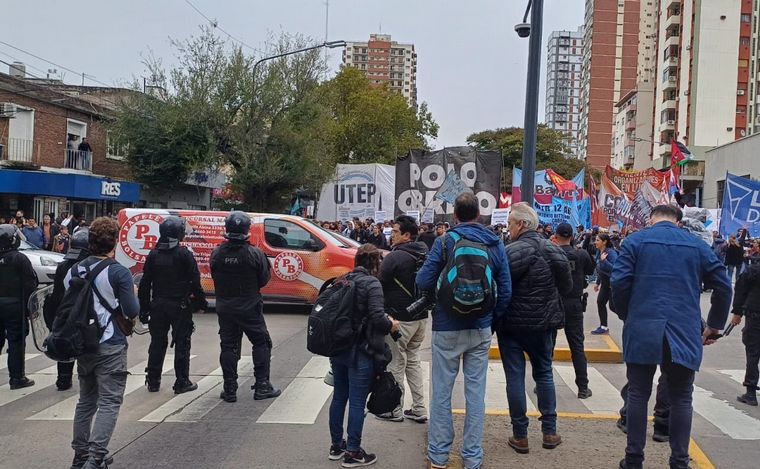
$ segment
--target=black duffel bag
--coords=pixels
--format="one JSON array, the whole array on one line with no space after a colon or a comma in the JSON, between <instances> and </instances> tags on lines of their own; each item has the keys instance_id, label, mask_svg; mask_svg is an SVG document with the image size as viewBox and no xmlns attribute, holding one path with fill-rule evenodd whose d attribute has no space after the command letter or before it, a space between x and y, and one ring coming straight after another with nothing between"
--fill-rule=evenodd
<instances>
[{"instance_id":1,"label":"black duffel bag","mask_svg":"<svg viewBox=\"0 0 760 469\"><path fill-rule=\"evenodd\" d=\"M377 375L371 389L371 393L367 405L369 412L375 415L379 415L392 412L401 405L401 401L402 391L399 385L395 379L392 373L386 370Z\"/></svg>"}]
</instances>

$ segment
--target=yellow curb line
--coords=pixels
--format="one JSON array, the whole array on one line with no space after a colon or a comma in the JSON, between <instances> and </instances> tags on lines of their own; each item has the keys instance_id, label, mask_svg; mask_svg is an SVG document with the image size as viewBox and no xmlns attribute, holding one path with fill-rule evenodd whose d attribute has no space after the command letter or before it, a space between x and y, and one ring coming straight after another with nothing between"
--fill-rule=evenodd
<instances>
[{"instance_id":1,"label":"yellow curb line","mask_svg":"<svg viewBox=\"0 0 760 469\"><path fill-rule=\"evenodd\" d=\"M588 362L595 363L623 363L623 354L610 338L605 337L611 347L608 349L585 349L584 351ZM567 348L555 348L553 355L553 361L567 362L571 361L571 351ZM500 354L498 346L491 346L489 350L489 359L494 360L500 360Z\"/></svg>"},{"instance_id":2,"label":"yellow curb line","mask_svg":"<svg viewBox=\"0 0 760 469\"><path fill-rule=\"evenodd\" d=\"M690 439L689 452L690 457L698 469L716 469L707 456L693 439ZM596 420L617 420L620 416L616 414L593 414L585 413L557 412L557 418ZM485 415L490 416L509 416L509 410L486 409ZM466 415L466 409L452 409L453 415ZM540 417L540 412L527 412L527 417ZM653 417L649 416L647 421L653 421Z\"/></svg>"}]
</instances>

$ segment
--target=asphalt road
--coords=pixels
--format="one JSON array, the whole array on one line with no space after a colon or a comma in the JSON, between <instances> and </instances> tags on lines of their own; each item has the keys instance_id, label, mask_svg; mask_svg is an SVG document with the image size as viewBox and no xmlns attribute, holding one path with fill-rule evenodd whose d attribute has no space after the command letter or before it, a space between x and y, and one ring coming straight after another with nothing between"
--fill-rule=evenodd
<instances>
[{"instance_id":1,"label":"asphalt road","mask_svg":"<svg viewBox=\"0 0 760 469\"><path fill-rule=\"evenodd\" d=\"M238 403L228 404L218 398L221 381L216 315L212 314L195 315L196 332L193 338L191 373L201 387L197 392L175 397L171 389L174 374L167 369L160 393L148 393L143 384L148 341L146 335L130 339L129 364L132 374L115 433L109 447L115 458L112 468L333 468L338 465L326 458L330 440L326 424L331 390L321 382L328 363L305 350L306 309L299 307L268 307L266 313L273 342L272 382L284 390L282 397L266 401L253 401L249 386L253 383L249 347L244 343ZM68 467L72 454L70 444L73 409L78 389L56 392L54 364L28 345L27 373L39 385L15 392L8 389L4 355L0 360L0 468L37 468ZM760 410L736 402L744 366L744 354L739 330L706 350L703 368L697 379L693 437L718 468L757 468L760 457ZM380 457L377 467L396 468L425 468L426 426L411 422L393 423L377 421L369 415L365 424L364 447ZM581 413L613 413L619 404L615 395L625 382L625 365L593 364L592 399L583 402L575 398L575 388L568 374L569 363L555 363L555 375L559 411ZM506 407L506 402L499 362L489 367L488 408ZM611 335L621 344L622 323L611 317ZM587 331L597 326L595 306L592 301L586 319ZM429 370L430 352L428 340L423 347L422 364ZM464 408L461 389L454 391L453 408ZM704 312L708 309L710 295L703 295ZM585 435L565 434L564 438L583 439ZM496 461L489 461L486 467L503 467ZM510 429L504 418L504 440ZM601 467L590 459L587 468ZM625 448L611 448L622 455ZM528 377L527 390L534 385ZM617 431L612 423L609 431ZM535 405L535 396L528 396Z\"/></svg>"}]
</instances>

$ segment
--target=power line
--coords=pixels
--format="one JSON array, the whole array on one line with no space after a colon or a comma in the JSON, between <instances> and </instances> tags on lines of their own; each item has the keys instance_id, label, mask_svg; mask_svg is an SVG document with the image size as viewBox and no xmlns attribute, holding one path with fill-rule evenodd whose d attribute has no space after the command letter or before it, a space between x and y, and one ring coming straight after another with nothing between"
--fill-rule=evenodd
<instances>
[{"instance_id":1,"label":"power line","mask_svg":"<svg viewBox=\"0 0 760 469\"><path fill-rule=\"evenodd\" d=\"M247 44L243 41L237 38L229 33L220 26L218 20L210 18L199 9L189 0L184 0L186 4L187 4L210 24L213 28L217 29L223 33L229 38L234 41L237 42L251 50L258 53L257 49Z\"/></svg>"},{"instance_id":2,"label":"power line","mask_svg":"<svg viewBox=\"0 0 760 469\"><path fill-rule=\"evenodd\" d=\"M0 54L1 54L15 61L23 63L24 67L28 67L36 70L41 73L45 74L47 72L31 64L25 63L18 58L5 52L0 50ZM27 73L32 76L34 76L30 73ZM8 65L10 66L14 66L15 68L15 65Z\"/></svg>"}]
</instances>

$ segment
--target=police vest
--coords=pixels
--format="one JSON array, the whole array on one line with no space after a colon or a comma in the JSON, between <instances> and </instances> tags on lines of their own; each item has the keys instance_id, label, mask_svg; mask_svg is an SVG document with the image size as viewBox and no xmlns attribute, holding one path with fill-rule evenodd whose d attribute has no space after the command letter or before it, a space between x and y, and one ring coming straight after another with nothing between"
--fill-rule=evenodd
<instances>
[{"instance_id":1,"label":"police vest","mask_svg":"<svg viewBox=\"0 0 760 469\"><path fill-rule=\"evenodd\" d=\"M15 257L20 254L16 251L9 251L4 253L0 253L0 297L22 299L22 289L23 281L21 277L21 270Z\"/></svg>"},{"instance_id":2,"label":"police vest","mask_svg":"<svg viewBox=\"0 0 760 469\"><path fill-rule=\"evenodd\" d=\"M251 252L252 248L248 243L239 243L225 242L219 248L212 262L212 276L214 281L216 296L224 298L229 297L249 297L259 295L258 270Z\"/></svg>"},{"instance_id":3,"label":"police vest","mask_svg":"<svg viewBox=\"0 0 760 469\"><path fill-rule=\"evenodd\" d=\"M150 252L151 263L150 268L153 279L152 288L152 293L154 298L163 298L182 299L189 296L190 284L188 276L188 270L182 261L184 252L180 250L187 249L183 247L176 247L168 250L156 249Z\"/></svg>"}]
</instances>

